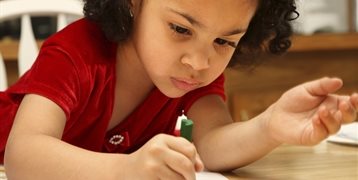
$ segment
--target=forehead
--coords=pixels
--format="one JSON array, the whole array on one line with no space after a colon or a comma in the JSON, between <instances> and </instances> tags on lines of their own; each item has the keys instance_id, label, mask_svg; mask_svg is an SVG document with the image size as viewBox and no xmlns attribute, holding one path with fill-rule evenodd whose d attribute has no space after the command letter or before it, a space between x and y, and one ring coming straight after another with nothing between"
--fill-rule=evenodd
<instances>
[{"instance_id":1,"label":"forehead","mask_svg":"<svg viewBox=\"0 0 358 180\"><path fill-rule=\"evenodd\" d=\"M168 11L171 9L190 16L194 18L199 22L211 28L216 27L239 28L246 29L250 21L256 10L258 4L258 0L148 0L148 2L152 2L158 5L160 11Z\"/></svg>"}]
</instances>

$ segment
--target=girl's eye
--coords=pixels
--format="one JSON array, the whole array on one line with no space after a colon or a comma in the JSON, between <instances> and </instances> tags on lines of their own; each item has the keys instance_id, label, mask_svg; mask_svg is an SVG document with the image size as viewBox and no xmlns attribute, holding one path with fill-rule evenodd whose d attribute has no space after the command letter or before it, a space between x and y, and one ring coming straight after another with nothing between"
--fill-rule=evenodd
<instances>
[{"instance_id":1,"label":"girl's eye","mask_svg":"<svg viewBox=\"0 0 358 180\"><path fill-rule=\"evenodd\" d=\"M217 40L216 38L214 42L220 45L224 45L229 42L223 39L217 38Z\"/></svg>"},{"instance_id":2,"label":"girl's eye","mask_svg":"<svg viewBox=\"0 0 358 180\"><path fill-rule=\"evenodd\" d=\"M186 35L190 35L191 33L189 30L183 27L170 23L169 25L171 29L177 33Z\"/></svg>"},{"instance_id":3,"label":"girl's eye","mask_svg":"<svg viewBox=\"0 0 358 180\"><path fill-rule=\"evenodd\" d=\"M223 46L228 45L234 48L236 48L236 46L237 46L235 42L228 41L220 38L217 38L213 41L217 44Z\"/></svg>"}]
</instances>

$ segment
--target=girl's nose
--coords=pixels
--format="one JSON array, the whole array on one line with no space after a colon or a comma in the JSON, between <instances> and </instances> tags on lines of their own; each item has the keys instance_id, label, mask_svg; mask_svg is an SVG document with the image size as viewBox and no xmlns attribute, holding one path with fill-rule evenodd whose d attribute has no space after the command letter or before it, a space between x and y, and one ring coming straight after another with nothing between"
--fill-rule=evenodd
<instances>
[{"instance_id":1,"label":"girl's nose","mask_svg":"<svg viewBox=\"0 0 358 180\"><path fill-rule=\"evenodd\" d=\"M206 69L210 67L209 60L209 54L208 50L202 49L195 49L185 54L181 57L181 63L197 71Z\"/></svg>"}]
</instances>

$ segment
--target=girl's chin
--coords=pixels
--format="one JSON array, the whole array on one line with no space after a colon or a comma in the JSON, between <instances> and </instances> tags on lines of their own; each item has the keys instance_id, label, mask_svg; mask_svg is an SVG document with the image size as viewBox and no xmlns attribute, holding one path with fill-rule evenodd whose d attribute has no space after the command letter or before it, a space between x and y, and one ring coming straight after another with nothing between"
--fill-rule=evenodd
<instances>
[{"instance_id":1,"label":"girl's chin","mask_svg":"<svg viewBox=\"0 0 358 180\"><path fill-rule=\"evenodd\" d=\"M185 95L187 93L163 93L164 95L170 98L179 98Z\"/></svg>"},{"instance_id":2,"label":"girl's chin","mask_svg":"<svg viewBox=\"0 0 358 180\"><path fill-rule=\"evenodd\" d=\"M161 93L170 98L179 98L183 96L189 92L191 91L187 91L179 90L175 88L173 90L172 88L169 92L167 89L167 91L159 89L161 92Z\"/></svg>"}]
</instances>

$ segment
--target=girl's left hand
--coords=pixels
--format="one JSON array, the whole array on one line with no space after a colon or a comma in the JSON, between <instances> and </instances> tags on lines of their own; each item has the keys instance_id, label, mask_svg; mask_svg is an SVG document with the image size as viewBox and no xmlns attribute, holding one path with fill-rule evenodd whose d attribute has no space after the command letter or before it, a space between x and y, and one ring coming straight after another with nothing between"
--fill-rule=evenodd
<instances>
[{"instance_id":1,"label":"girl's left hand","mask_svg":"<svg viewBox=\"0 0 358 180\"><path fill-rule=\"evenodd\" d=\"M353 121L357 118L358 104L358 94L354 92L351 96L332 94L341 88L343 84L341 79L335 78L323 78L318 80L308 82L297 86L284 93L280 99L271 107L271 118L267 119L266 124L272 138L279 143L285 143L301 145L313 145L318 143L326 138L330 135L336 133L340 128L343 123L348 123Z\"/></svg>"}]
</instances>

